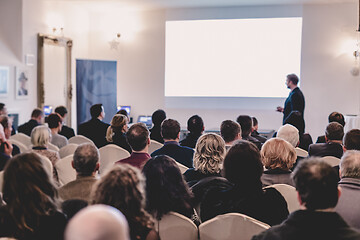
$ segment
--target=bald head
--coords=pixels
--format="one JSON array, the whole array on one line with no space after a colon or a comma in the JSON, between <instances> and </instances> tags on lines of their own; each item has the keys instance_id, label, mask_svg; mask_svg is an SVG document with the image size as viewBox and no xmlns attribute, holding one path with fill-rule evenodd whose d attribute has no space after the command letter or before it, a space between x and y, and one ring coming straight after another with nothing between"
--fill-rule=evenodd
<instances>
[{"instance_id":1,"label":"bald head","mask_svg":"<svg viewBox=\"0 0 360 240\"><path fill-rule=\"evenodd\" d=\"M93 205L82 210L71 219L66 229L65 234L65 240L129 240L129 230L127 221L123 214L118 210L112 207L104 205Z\"/></svg>"}]
</instances>

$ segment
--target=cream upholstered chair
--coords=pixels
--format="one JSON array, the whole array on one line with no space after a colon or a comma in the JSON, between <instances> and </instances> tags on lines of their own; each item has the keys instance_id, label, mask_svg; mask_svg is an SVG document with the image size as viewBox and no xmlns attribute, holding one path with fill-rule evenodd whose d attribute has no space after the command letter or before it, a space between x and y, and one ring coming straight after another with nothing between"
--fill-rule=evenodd
<instances>
[{"instance_id":1,"label":"cream upholstered chair","mask_svg":"<svg viewBox=\"0 0 360 240\"><path fill-rule=\"evenodd\" d=\"M198 240L198 230L196 225L188 218L178 213L174 212L170 212L163 216L161 220L155 222L155 228L158 232L161 240Z\"/></svg>"},{"instance_id":2,"label":"cream upholstered chair","mask_svg":"<svg viewBox=\"0 0 360 240\"><path fill-rule=\"evenodd\" d=\"M298 147L295 148L295 149L297 156L302 157L307 157L308 156L308 152Z\"/></svg>"},{"instance_id":3,"label":"cream upholstered chair","mask_svg":"<svg viewBox=\"0 0 360 240\"><path fill-rule=\"evenodd\" d=\"M38 154L38 157L39 155L41 159L44 167L47 173L48 173L51 179L53 176L53 165L51 161L46 157L42 155Z\"/></svg>"},{"instance_id":4,"label":"cream upholstered chair","mask_svg":"<svg viewBox=\"0 0 360 240\"><path fill-rule=\"evenodd\" d=\"M180 163L176 161L177 164L180 170L181 174L184 174L188 169L189 168Z\"/></svg>"},{"instance_id":5,"label":"cream upholstered chair","mask_svg":"<svg viewBox=\"0 0 360 240\"><path fill-rule=\"evenodd\" d=\"M60 158L63 158L70 155L74 154L75 150L77 149L78 145L76 144L70 143L72 144L68 144L61 148L59 151Z\"/></svg>"},{"instance_id":6,"label":"cream upholstered chair","mask_svg":"<svg viewBox=\"0 0 360 240\"><path fill-rule=\"evenodd\" d=\"M293 212L300 209L300 205L298 201L296 189L292 186L285 184L276 184L268 186L266 188L272 187L279 191L286 201L288 206L288 209L289 213Z\"/></svg>"},{"instance_id":7,"label":"cream upholstered chair","mask_svg":"<svg viewBox=\"0 0 360 240\"><path fill-rule=\"evenodd\" d=\"M0 171L0 192L2 192L3 185L4 171Z\"/></svg>"},{"instance_id":8,"label":"cream upholstered chair","mask_svg":"<svg viewBox=\"0 0 360 240\"><path fill-rule=\"evenodd\" d=\"M27 147L28 147L28 149L31 144L31 138L28 136L22 133L18 133L9 137L11 138L9 139L12 139L22 143Z\"/></svg>"},{"instance_id":9,"label":"cream upholstered chair","mask_svg":"<svg viewBox=\"0 0 360 240\"><path fill-rule=\"evenodd\" d=\"M252 236L261 232L271 227L266 224L243 214L237 213L226 213L228 214L219 215L199 225L200 240L231 240L235 239L240 240L251 240Z\"/></svg>"},{"instance_id":10,"label":"cream upholstered chair","mask_svg":"<svg viewBox=\"0 0 360 240\"><path fill-rule=\"evenodd\" d=\"M149 151L149 155L150 154L155 151L164 146L163 145L163 144L158 142L154 140L151 140L150 143L148 153Z\"/></svg>"},{"instance_id":11,"label":"cream upholstered chair","mask_svg":"<svg viewBox=\"0 0 360 240\"><path fill-rule=\"evenodd\" d=\"M125 158L129 157L130 155L128 151L114 144L109 144L99 149L100 155L100 167L99 171L100 175L104 175L108 169L111 169L114 165L115 162Z\"/></svg>"},{"instance_id":12,"label":"cream upholstered chair","mask_svg":"<svg viewBox=\"0 0 360 240\"><path fill-rule=\"evenodd\" d=\"M55 164L55 168L56 168L58 174L59 182L61 186L66 184L76 179L76 170L72 167L73 155L69 155L61 159Z\"/></svg>"},{"instance_id":13,"label":"cream upholstered chair","mask_svg":"<svg viewBox=\"0 0 360 240\"><path fill-rule=\"evenodd\" d=\"M23 143L18 141L14 139L9 139L9 142L12 144L17 145L15 146L19 147L20 153L24 153L28 151L29 151L29 150L28 146L24 145Z\"/></svg>"},{"instance_id":14,"label":"cream upholstered chair","mask_svg":"<svg viewBox=\"0 0 360 240\"><path fill-rule=\"evenodd\" d=\"M324 161L333 167L338 166L340 163L340 159L336 157L332 156L327 156L323 157L320 159Z\"/></svg>"},{"instance_id":15,"label":"cream upholstered chair","mask_svg":"<svg viewBox=\"0 0 360 240\"><path fill-rule=\"evenodd\" d=\"M49 142L48 145L48 149L58 152L59 152L59 148L53 144Z\"/></svg>"},{"instance_id":16,"label":"cream upholstered chair","mask_svg":"<svg viewBox=\"0 0 360 240\"><path fill-rule=\"evenodd\" d=\"M86 143L90 143L94 144L92 140L84 136L80 135L76 135L76 136L71 137L68 142L69 144L71 143L76 144L80 145L78 144Z\"/></svg>"}]
</instances>

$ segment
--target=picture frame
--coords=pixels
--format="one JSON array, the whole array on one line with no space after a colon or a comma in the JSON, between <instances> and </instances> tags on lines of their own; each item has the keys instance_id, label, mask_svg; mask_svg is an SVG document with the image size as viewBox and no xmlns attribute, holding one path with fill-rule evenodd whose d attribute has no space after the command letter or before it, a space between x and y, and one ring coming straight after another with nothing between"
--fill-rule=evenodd
<instances>
[{"instance_id":1,"label":"picture frame","mask_svg":"<svg viewBox=\"0 0 360 240\"><path fill-rule=\"evenodd\" d=\"M28 70L20 67L16 67L15 72L16 72L15 77L15 93L16 99L27 99L29 95L29 89L28 91L29 81L29 74Z\"/></svg>"},{"instance_id":2,"label":"picture frame","mask_svg":"<svg viewBox=\"0 0 360 240\"><path fill-rule=\"evenodd\" d=\"M9 90L9 76L10 68L7 66L0 66L0 97L4 97L8 96Z\"/></svg>"}]
</instances>

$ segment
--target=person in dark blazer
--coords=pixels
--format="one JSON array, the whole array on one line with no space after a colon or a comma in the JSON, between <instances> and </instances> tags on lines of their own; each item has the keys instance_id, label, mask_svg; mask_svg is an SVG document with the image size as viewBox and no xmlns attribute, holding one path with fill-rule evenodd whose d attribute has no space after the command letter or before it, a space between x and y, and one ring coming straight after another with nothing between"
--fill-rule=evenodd
<instances>
[{"instance_id":1,"label":"person in dark blazer","mask_svg":"<svg viewBox=\"0 0 360 240\"><path fill-rule=\"evenodd\" d=\"M61 130L61 131L57 133L59 134L66 137L68 139L69 139L74 136L75 136L75 133L73 128L69 127L64 124L64 120L66 117L68 112L65 106L59 106L55 108L55 113L58 113L60 116L63 123Z\"/></svg>"},{"instance_id":2,"label":"person in dark blazer","mask_svg":"<svg viewBox=\"0 0 360 240\"><path fill-rule=\"evenodd\" d=\"M258 120L254 117L252 117L253 124L251 136L255 138L261 142L263 145L266 142L267 138L263 136L260 135L258 131Z\"/></svg>"},{"instance_id":3,"label":"person in dark blazer","mask_svg":"<svg viewBox=\"0 0 360 240\"><path fill-rule=\"evenodd\" d=\"M193 158L194 150L188 147L181 146L179 145L180 129L180 125L178 121L171 119L167 119L162 122L161 127L161 133L163 138L165 142L163 147L155 151L151 154L151 158L160 155L166 155L176 160L176 161L189 168L193 168Z\"/></svg>"},{"instance_id":4,"label":"person in dark blazer","mask_svg":"<svg viewBox=\"0 0 360 240\"><path fill-rule=\"evenodd\" d=\"M188 119L187 126L189 133L180 143L181 146L186 146L191 148L195 148L196 143L199 138L202 134L204 130L204 125L203 121L201 117L197 115L194 115Z\"/></svg>"},{"instance_id":5,"label":"person in dark blazer","mask_svg":"<svg viewBox=\"0 0 360 240\"><path fill-rule=\"evenodd\" d=\"M337 122L341 124L344 128L345 124L345 119L343 115L344 114L342 114L338 112L332 112L328 117L328 121L329 123L333 122ZM326 135L322 135L318 137L316 143L326 143L325 136Z\"/></svg>"},{"instance_id":6,"label":"person in dark blazer","mask_svg":"<svg viewBox=\"0 0 360 240\"><path fill-rule=\"evenodd\" d=\"M166 114L164 110L158 109L152 115L152 120L153 126L150 130L150 139L154 140L160 143L164 143L163 136L162 138L161 131L161 124L166 118Z\"/></svg>"},{"instance_id":7,"label":"person in dark blazer","mask_svg":"<svg viewBox=\"0 0 360 240\"><path fill-rule=\"evenodd\" d=\"M317 156L321 157L328 156L333 156L339 158L341 158L343 154L342 140L344 135L344 130L342 125L336 122L333 122L329 123L326 129L325 134L326 143L321 143L311 144L309 147L308 152L309 156Z\"/></svg>"},{"instance_id":8,"label":"person in dark blazer","mask_svg":"<svg viewBox=\"0 0 360 240\"><path fill-rule=\"evenodd\" d=\"M98 148L105 146L107 142L105 138L107 130L110 125L101 121L104 119L105 115L104 109L102 105L103 104L96 104L92 106L91 105L90 112L92 118L88 121L83 123L78 126L78 134L86 137L92 140Z\"/></svg>"},{"instance_id":9,"label":"person in dark blazer","mask_svg":"<svg viewBox=\"0 0 360 240\"><path fill-rule=\"evenodd\" d=\"M240 124L241 127L242 139L245 140L249 141L255 144L259 150L261 149L262 145L262 143L257 139L251 136L253 122L251 117L247 115L240 115L237 119L236 121Z\"/></svg>"},{"instance_id":10,"label":"person in dark blazer","mask_svg":"<svg viewBox=\"0 0 360 240\"><path fill-rule=\"evenodd\" d=\"M31 118L29 121L18 127L18 131L19 133L23 133L29 136L31 135L31 131L37 126L43 124L44 120L44 114L42 110L38 108L37 108L32 111Z\"/></svg>"}]
</instances>

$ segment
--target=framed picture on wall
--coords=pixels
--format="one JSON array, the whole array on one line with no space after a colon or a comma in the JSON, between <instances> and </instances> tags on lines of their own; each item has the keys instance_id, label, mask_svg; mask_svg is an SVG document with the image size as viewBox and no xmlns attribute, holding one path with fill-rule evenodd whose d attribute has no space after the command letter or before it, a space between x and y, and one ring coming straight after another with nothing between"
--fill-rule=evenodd
<instances>
[{"instance_id":1,"label":"framed picture on wall","mask_svg":"<svg viewBox=\"0 0 360 240\"><path fill-rule=\"evenodd\" d=\"M26 69L18 67L16 67L16 76L15 83L16 81L15 88L16 92L15 95L17 99L27 99L28 97L29 92L28 91L28 80L29 82L28 72Z\"/></svg>"},{"instance_id":2,"label":"framed picture on wall","mask_svg":"<svg viewBox=\"0 0 360 240\"><path fill-rule=\"evenodd\" d=\"M8 95L9 89L9 67L5 66L0 66L0 97L4 97Z\"/></svg>"}]
</instances>

